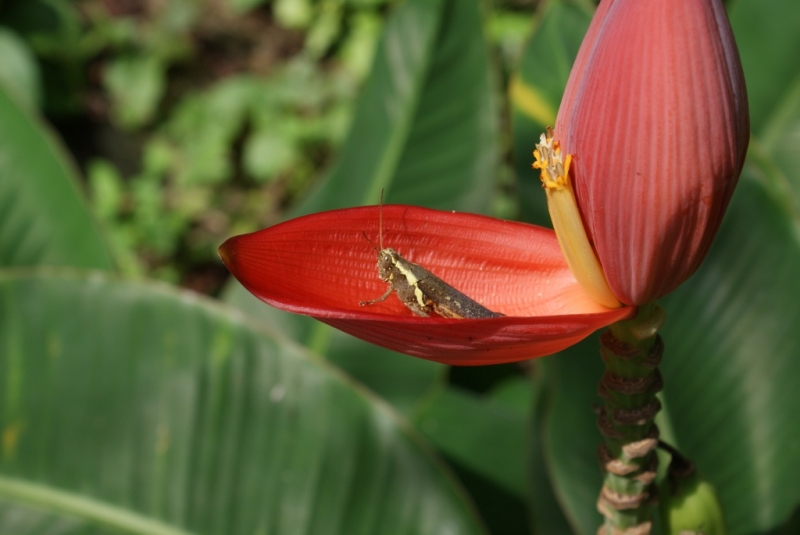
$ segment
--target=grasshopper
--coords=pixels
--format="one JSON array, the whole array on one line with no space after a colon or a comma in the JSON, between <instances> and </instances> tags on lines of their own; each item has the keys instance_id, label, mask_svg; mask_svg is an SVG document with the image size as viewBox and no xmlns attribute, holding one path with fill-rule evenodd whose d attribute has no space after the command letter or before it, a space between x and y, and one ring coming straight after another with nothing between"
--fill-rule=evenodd
<instances>
[{"instance_id":1,"label":"grasshopper","mask_svg":"<svg viewBox=\"0 0 800 535\"><path fill-rule=\"evenodd\" d=\"M391 248L384 248L382 238L382 214L383 194L382 192L379 219L379 248L362 232L365 238L373 247L377 255L378 276L389 285L386 292L376 299L360 302L359 306L367 306L384 301L394 292L407 307L418 316L428 317L433 313L445 318L485 318L500 317L504 314L493 312L445 282L431 272L419 265L402 258L398 252Z\"/></svg>"}]
</instances>

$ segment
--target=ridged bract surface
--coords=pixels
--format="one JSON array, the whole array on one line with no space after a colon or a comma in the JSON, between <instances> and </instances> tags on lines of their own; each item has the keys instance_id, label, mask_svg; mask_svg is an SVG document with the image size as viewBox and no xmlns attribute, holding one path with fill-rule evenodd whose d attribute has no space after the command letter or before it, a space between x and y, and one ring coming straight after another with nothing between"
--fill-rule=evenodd
<instances>
[{"instance_id":1,"label":"ridged bract surface","mask_svg":"<svg viewBox=\"0 0 800 535\"><path fill-rule=\"evenodd\" d=\"M623 303L639 305L652 301L672 291L697 269L707 253L738 180L749 140L749 123L746 91L738 52L720 0L603 0L592 22L570 76L556 124L556 134L567 153L573 154L572 179L583 219L613 292Z\"/></svg>"},{"instance_id":2,"label":"ridged bract surface","mask_svg":"<svg viewBox=\"0 0 800 535\"><path fill-rule=\"evenodd\" d=\"M282 310L309 315L361 339L400 352L448 364L479 365L512 362L552 354L578 342L596 330L632 315L633 307L607 309L593 300L582 288L565 262L553 230L472 214L448 212L404 205L384 205L329 211L296 218L257 232L230 238L220 248L221 257L233 275L256 297ZM480 319L456 319L416 316L395 296L366 307L359 303L380 297L388 287L378 274L376 249L391 246L405 259L420 265L451 286L488 308L506 316Z\"/></svg>"}]
</instances>

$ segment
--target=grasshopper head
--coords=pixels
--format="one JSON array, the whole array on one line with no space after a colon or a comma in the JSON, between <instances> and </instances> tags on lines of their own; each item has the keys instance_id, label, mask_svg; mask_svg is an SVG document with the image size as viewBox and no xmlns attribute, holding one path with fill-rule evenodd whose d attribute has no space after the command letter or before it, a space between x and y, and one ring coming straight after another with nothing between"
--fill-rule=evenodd
<instances>
[{"instance_id":1,"label":"grasshopper head","mask_svg":"<svg viewBox=\"0 0 800 535\"><path fill-rule=\"evenodd\" d=\"M377 261L379 277L386 282L390 280L393 268L397 262L399 256L397 252L389 247L378 251L378 263Z\"/></svg>"}]
</instances>

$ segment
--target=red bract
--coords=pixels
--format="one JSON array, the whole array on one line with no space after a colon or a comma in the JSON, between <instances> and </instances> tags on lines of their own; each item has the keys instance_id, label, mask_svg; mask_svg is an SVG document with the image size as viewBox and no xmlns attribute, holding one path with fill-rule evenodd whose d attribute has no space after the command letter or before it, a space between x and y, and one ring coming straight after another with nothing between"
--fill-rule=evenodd
<instances>
[{"instance_id":1,"label":"red bract","mask_svg":"<svg viewBox=\"0 0 800 535\"><path fill-rule=\"evenodd\" d=\"M718 228L741 171L749 139L749 122L745 85L735 42L720 0L602 0L575 62L558 115L555 133L565 152L573 155L571 175L580 212L612 291L624 303L639 305L655 300L676 288L699 267Z\"/></svg>"},{"instance_id":2,"label":"red bract","mask_svg":"<svg viewBox=\"0 0 800 535\"><path fill-rule=\"evenodd\" d=\"M374 206L324 212L295 219L258 232L231 238L220 247L220 256L234 276L253 294L277 308L314 317L352 335L393 350L448 364L475 365L517 361L550 354L576 343L595 330L631 315L633 308L609 310L590 299L576 282L565 262L552 230L476 215L445 212L410 206L388 205L383 207L383 247L393 247L406 259L419 264L490 309L507 316L487 319L453 319L416 317L393 295L380 304L359 307L359 302L380 297L388 286L377 277L376 252L361 232L379 244L379 208Z\"/></svg>"}]
</instances>

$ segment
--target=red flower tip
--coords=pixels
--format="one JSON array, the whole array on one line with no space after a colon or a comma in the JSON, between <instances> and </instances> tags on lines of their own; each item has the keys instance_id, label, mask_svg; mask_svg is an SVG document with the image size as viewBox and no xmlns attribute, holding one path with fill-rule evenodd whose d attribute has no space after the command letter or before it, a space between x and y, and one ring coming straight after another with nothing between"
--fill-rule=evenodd
<instances>
[{"instance_id":1,"label":"red flower tip","mask_svg":"<svg viewBox=\"0 0 800 535\"><path fill-rule=\"evenodd\" d=\"M580 213L613 293L623 302L638 305L653 301L672 291L699 267L709 248L736 185L749 141L749 119L744 79L734 39L721 0L604 0L599 6L573 67L556 123L556 134L565 152L573 155L571 173Z\"/></svg>"},{"instance_id":2,"label":"red flower tip","mask_svg":"<svg viewBox=\"0 0 800 535\"><path fill-rule=\"evenodd\" d=\"M400 352L448 364L475 365L517 361L550 354L572 345L592 332L615 321L631 317L632 307L610 310L596 303L583 291L568 269L552 230L477 215L446 212L410 206L388 205L383 207L383 238L379 236L379 207L363 207L319 213L291 220L258 232L231 238L219 248L220 257L235 277L255 296L275 307L292 312L309 315L357 337ZM376 251L364 234L372 241L397 250L405 259L420 265L486 307L506 316L486 319L452 319L416 316L394 295L375 305L359 306L360 302L377 298L387 290L387 284L378 277Z\"/></svg>"}]
</instances>

